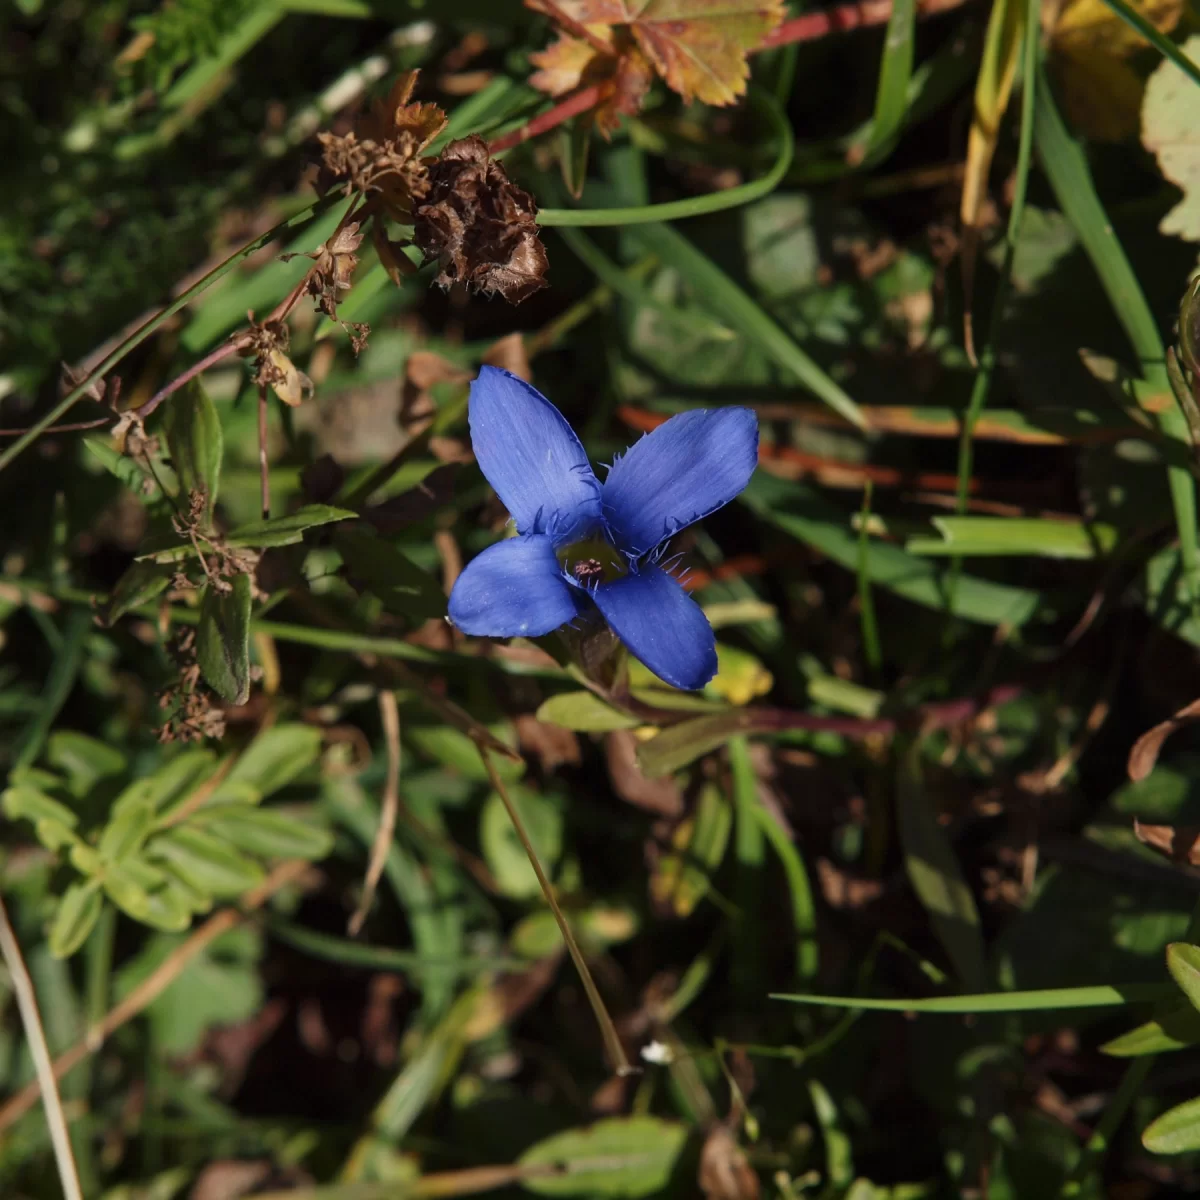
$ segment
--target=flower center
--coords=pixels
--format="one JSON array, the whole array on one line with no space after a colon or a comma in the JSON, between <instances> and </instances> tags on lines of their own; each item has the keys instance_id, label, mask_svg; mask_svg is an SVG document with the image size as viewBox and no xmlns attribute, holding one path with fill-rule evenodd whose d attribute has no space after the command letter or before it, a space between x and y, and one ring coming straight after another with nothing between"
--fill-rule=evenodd
<instances>
[{"instance_id":1,"label":"flower center","mask_svg":"<svg viewBox=\"0 0 1200 1200\"><path fill-rule=\"evenodd\" d=\"M568 545L556 551L557 557L565 572L572 581L585 588L589 588L621 578L628 572L628 564L623 554L612 544L601 538L589 538Z\"/></svg>"}]
</instances>

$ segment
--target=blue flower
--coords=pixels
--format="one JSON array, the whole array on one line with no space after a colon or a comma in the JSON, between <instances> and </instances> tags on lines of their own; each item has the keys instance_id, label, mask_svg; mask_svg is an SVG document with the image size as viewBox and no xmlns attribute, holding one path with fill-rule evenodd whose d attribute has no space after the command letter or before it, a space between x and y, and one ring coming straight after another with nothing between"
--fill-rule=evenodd
<instances>
[{"instance_id":1,"label":"blue flower","mask_svg":"<svg viewBox=\"0 0 1200 1200\"><path fill-rule=\"evenodd\" d=\"M543 636L596 607L626 647L660 678L680 689L700 689L714 676L717 666L714 635L705 615L675 579L658 565L668 538L728 503L746 487L757 463L758 429L755 414L742 406L692 411L672 417L614 462L603 484L597 480L580 442L558 410L533 387L505 370L484 366L470 387L469 420L473 449L481 469L515 522L518 536L494 544L470 562L455 584L448 603L452 623L467 634L496 637Z\"/></svg>"}]
</instances>

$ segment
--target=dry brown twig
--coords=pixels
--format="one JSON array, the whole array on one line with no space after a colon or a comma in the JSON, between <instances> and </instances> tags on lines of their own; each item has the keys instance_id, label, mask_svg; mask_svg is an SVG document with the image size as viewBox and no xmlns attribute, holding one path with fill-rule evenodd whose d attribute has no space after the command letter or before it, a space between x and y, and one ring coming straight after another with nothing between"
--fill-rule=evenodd
<instances>
[{"instance_id":1,"label":"dry brown twig","mask_svg":"<svg viewBox=\"0 0 1200 1200\"><path fill-rule=\"evenodd\" d=\"M371 907L377 887L383 871L395 831L399 806L399 779L401 754L399 713L395 694L390 690L383 690L377 695L387 750L387 765L379 825L372 845L368 867L359 904L348 924L349 936L357 936Z\"/></svg>"}]
</instances>

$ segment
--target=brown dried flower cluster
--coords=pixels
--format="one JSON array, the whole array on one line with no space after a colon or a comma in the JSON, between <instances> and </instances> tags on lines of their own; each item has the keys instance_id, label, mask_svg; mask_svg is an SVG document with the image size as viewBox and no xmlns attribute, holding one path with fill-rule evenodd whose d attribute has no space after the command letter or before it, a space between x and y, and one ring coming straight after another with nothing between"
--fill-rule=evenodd
<instances>
[{"instance_id":1,"label":"brown dried flower cluster","mask_svg":"<svg viewBox=\"0 0 1200 1200\"><path fill-rule=\"evenodd\" d=\"M451 143L429 169L428 201L418 210L413 239L429 259L435 259L441 268L436 281L446 288L457 282L488 294L499 293L512 303L518 303L546 284L547 256L538 235L536 203L531 195L511 182L500 163L492 159L482 138L475 135Z\"/></svg>"},{"instance_id":2,"label":"brown dried flower cluster","mask_svg":"<svg viewBox=\"0 0 1200 1200\"><path fill-rule=\"evenodd\" d=\"M512 183L499 163L491 159L484 141L476 135L450 144L439 157L422 156L446 125L446 116L437 105L410 102L418 72L402 75L383 102L377 102L348 134L319 134L322 147L321 190L337 186L366 198L355 223L347 224L338 236L313 256L318 263L308 284L321 309L333 317L357 260L354 253L361 241L360 226L372 217L372 240L381 262L395 282L416 270L400 243L390 240L384 221L415 226L414 243L441 268L436 282L446 287L458 282L477 292L499 293L515 304L545 285L546 255L537 234L535 201L527 192Z\"/></svg>"}]
</instances>

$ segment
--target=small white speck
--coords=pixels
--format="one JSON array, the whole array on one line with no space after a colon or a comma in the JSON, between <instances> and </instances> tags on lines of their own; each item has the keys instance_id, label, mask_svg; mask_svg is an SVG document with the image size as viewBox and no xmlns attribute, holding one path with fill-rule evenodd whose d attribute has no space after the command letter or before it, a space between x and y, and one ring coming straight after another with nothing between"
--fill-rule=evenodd
<instances>
[{"instance_id":1,"label":"small white speck","mask_svg":"<svg viewBox=\"0 0 1200 1200\"><path fill-rule=\"evenodd\" d=\"M644 1061L657 1065L665 1065L674 1061L674 1051L665 1044L656 1040L649 1043L641 1049L641 1056Z\"/></svg>"}]
</instances>

